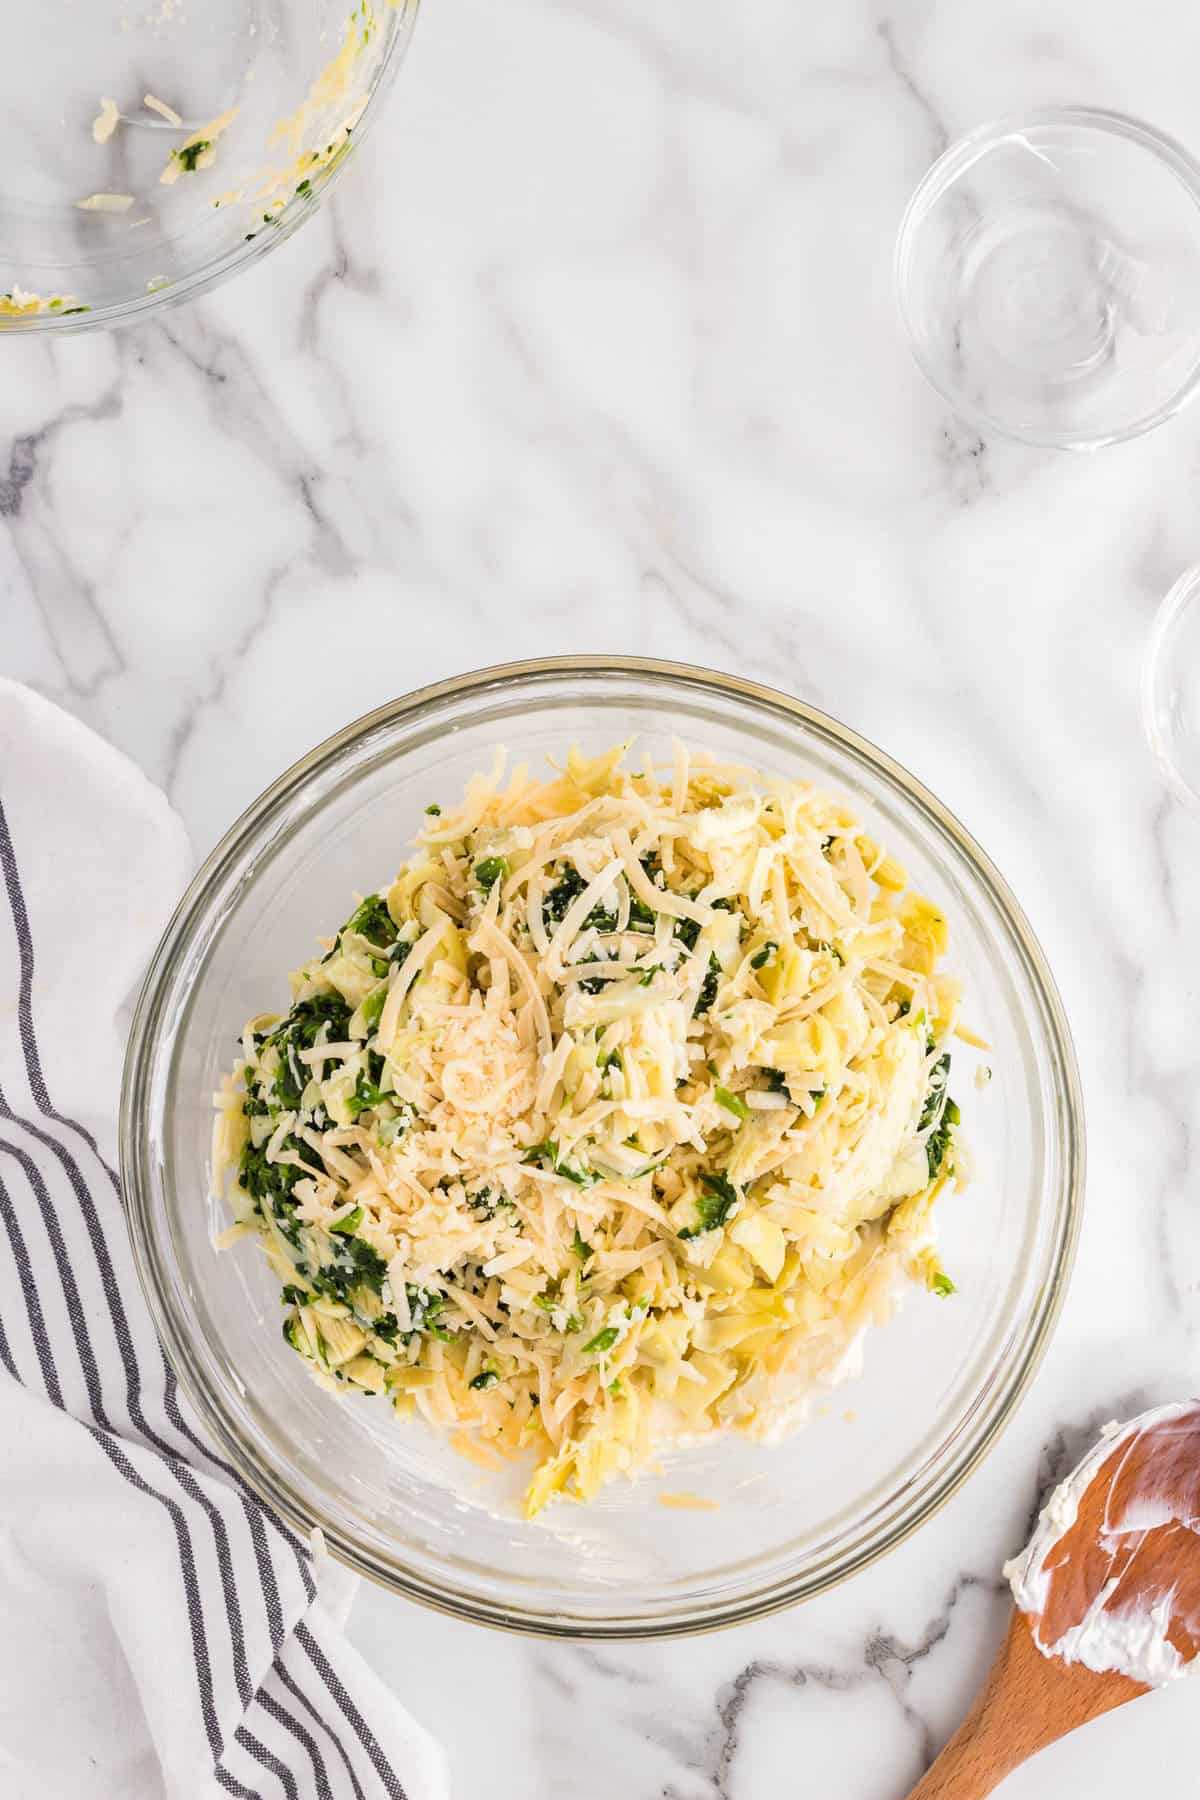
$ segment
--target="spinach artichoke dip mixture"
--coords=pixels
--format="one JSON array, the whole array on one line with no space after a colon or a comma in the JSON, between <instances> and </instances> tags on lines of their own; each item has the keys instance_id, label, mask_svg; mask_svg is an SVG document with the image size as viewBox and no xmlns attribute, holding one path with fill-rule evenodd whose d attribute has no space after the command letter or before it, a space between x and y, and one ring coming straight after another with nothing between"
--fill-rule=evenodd
<instances>
[{"instance_id":1,"label":"spinach artichoke dip mixture","mask_svg":"<svg viewBox=\"0 0 1200 1800\"><path fill-rule=\"evenodd\" d=\"M944 1295L954 1291L934 1252L933 1206L948 1182L966 1174L947 1085L959 987L939 970L948 928L841 798L676 748L672 768L631 767L623 745L591 760L573 749L554 778L475 776L458 803L430 804L412 855L388 891L365 897L321 955L291 975L291 1010L246 1024L241 1059L219 1094L214 1161L219 1185L233 1172L234 1237L256 1234L283 1288L284 1336L328 1388L373 1396L502 1453L535 1452L529 1516L557 1493L584 1500L670 1443L732 1428L769 1441L799 1422L814 1391L853 1372L864 1328L885 1318L906 1278Z\"/></svg>"}]
</instances>

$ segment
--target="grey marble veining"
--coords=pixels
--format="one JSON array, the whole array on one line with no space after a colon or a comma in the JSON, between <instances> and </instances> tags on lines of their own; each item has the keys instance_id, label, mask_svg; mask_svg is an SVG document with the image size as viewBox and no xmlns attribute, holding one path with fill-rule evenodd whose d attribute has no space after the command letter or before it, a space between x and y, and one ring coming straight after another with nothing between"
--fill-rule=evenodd
<instances>
[{"instance_id":1,"label":"grey marble veining","mask_svg":"<svg viewBox=\"0 0 1200 1800\"><path fill-rule=\"evenodd\" d=\"M501 1639L364 1591L355 1637L451 1748L460 1792L509 1800L758 1800L789 1787L838 1800L899 1798L963 1711L1004 1626L999 1563L1023 1538L1038 1494L1107 1416L1195 1388L1200 1348L1200 1200L1197 1193L1200 833L1165 794L1138 731L1138 660L1160 595L1200 548L1200 409L1126 447L1076 459L986 441L950 416L910 365L890 301L890 247L907 194L949 137L1012 107L1083 100L1125 108L1199 145L1200 38L1184 0L1142 14L1107 0L1083 11L1069 0L728 7L671 0L428 0L391 105L328 209L261 267L200 303L116 336L5 344L0 392L0 671L33 682L129 752L172 795L200 855L269 778L323 735L392 694L483 662L549 651L635 651L703 662L789 687L866 732L932 785L1003 867L1045 944L1076 1033L1089 1117L1089 1207L1074 1285L1042 1373L986 1466L917 1537L836 1594L751 1627L675 1645L575 1648ZM1192 1794L1198 1738L1192 1697L1183 1687L1110 1717L1012 1777L1006 1796Z\"/></svg>"}]
</instances>

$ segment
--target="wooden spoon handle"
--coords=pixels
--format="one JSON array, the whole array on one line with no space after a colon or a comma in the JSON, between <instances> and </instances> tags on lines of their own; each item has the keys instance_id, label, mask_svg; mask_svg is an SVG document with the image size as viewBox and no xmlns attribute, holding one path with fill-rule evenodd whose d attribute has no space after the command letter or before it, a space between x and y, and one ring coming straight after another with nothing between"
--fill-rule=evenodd
<instances>
[{"instance_id":1,"label":"wooden spoon handle","mask_svg":"<svg viewBox=\"0 0 1200 1800\"><path fill-rule=\"evenodd\" d=\"M977 1736L977 1722L973 1712L951 1739L910 1795L910 1800L985 1800L1022 1758L1009 1758L1003 1747L992 1744L982 1735Z\"/></svg>"},{"instance_id":2,"label":"wooden spoon handle","mask_svg":"<svg viewBox=\"0 0 1200 1800\"><path fill-rule=\"evenodd\" d=\"M1023 1744L1023 1734L1009 1729L1018 1701L1011 1697L1025 1689L1027 1655L1041 1661L1023 1616L1014 1610L1005 1640L965 1720L911 1794L910 1800L984 1800L1005 1777L1038 1746ZM1028 1673L1036 1673L1031 1664Z\"/></svg>"},{"instance_id":3,"label":"wooden spoon handle","mask_svg":"<svg viewBox=\"0 0 1200 1800\"><path fill-rule=\"evenodd\" d=\"M984 1800L1012 1770L1040 1749L1084 1723L1147 1690L1120 1675L1100 1674L1044 1658L1035 1645L1027 1618L1014 1609L1005 1640L967 1718L911 1794L908 1800Z\"/></svg>"}]
</instances>

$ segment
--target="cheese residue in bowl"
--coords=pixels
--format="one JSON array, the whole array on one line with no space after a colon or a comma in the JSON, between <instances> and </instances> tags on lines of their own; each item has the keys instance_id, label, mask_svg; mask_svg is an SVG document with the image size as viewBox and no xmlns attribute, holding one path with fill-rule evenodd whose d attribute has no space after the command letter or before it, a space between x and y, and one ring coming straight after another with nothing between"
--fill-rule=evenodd
<instances>
[{"instance_id":1,"label":"cheese residue in bowl","mask_svg":"<svg viewBox=\"0 0 1200 1800\"><path fill-rule=\"evenodd\" d=\"M852 1372L863 1330L886 1316L906 1278L951 1293L934 1248L933 1203L965 1167L947 1084L959 986L940 970L947 923L870 835L845 799L676 748L670 768L632 767L626 745L590 759L573 749L553 778L475 776L456 805L431 805L412 854L388 890L366 896L318 957L291 975L291 1009L246 1024L241 1058L219 1094L213 1160L219 1187L230 1181L235 1223L223 1240L257 1236L282 1286L285 1337L329 1389L366 1392L501 1454L535 1453L526 1509L532 1516L556 1493L584 1500L670 1443L732 1428L769 1441L799 1422L814 1391Z\"/></svg>"},{"instance_id":2,"label":"cheese residue in bowl","mask_svg":"<svg viewBox=\"0 0 1200 1800\"><path fill-rule=\"evenodd\" d=\"M91 309L81 303L75 296L67 294L42 295L15 287L0 293L0 327L5 319L33 317L45 314L64 316L79 313L85 313Z\"/></svg>"}]
</instances>

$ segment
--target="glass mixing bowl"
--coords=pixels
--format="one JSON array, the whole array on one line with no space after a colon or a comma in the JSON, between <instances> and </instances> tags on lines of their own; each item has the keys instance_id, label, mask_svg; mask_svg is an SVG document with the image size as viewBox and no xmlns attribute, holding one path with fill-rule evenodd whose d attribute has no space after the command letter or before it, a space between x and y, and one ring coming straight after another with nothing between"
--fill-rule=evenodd
<instances>
[{"instance_id":1,"label":"glass mixing bowl","mask_svg":"<svg viewBox=\"0 0 1200 1800\"><path fill-rule=\"evenodd\" d=\"M312 214L370 120L408 45L418 0L40 0L32 7L10 7L0 85L0 330L68 330L121 321L202 291L264 254Z\"/></svg>"},{"instance_id":2,"label":"glass mixing bowl","mask_svg":"<svg viewBox=\"0 0 1200 1800\"><path fill-rule=\"evenodd\" d=\"M1144 653L1140 698L1142 721L1153 755L1174 794L1194 811L1200 809L1200 584L1200 567L1193 566L1178 579L1162 603Z\"/></svg>"},{"instance_id":3,"label":"glass mixing bowl","mask_svg":"<svg viewBox=\"0 0 1200 1800\"><path fill-rule=\"evenodd\" d=\"M1200 389L1200 165L1186 149L1140 121L1099 108L1048 108L979 127L950 147L925 175L907 207L896 242L895 279L899 307L918 366L960 415L980 428L1035 445L1090 450L1130 438L1172 417Z\"/></svg>"},{"instance_id":4,"label":"glass mixing bowl","mask_svg":"<svg viewBox=\"0 0 1200 1800\"><path fill-rule=\"evenodd\" d=\"M352 724L287 771L233 827L191 884L152 961L131 1031L122 1105L122 1160L128 1217L141 1279L169 1357L210 1431L249 1483L303 1531L319 1524L334 1555L393 1589L468 1619L563 1636L650 1637L738 1622L825 1589L896 1545L945 1501L993 1444L1040 1360L1065 1291L1079 1222L1084 1155L1080 1100L1069 1031L1041 952L1003 879L962 827L905 770L841 725L788 697L734 678L667 663L580 658L513 664L424 689ZM726 757L844 790L951 922L951 964L966 982L970 1024L989 1041L990 1085L975 1089L969 1050L955 1051L955 1090L979 1169L971 1187L941 1204L942 1249L959 1291L945 1301L913 1289L895 1320L868 1337L863 1376L839 1390L800 1433L772 1449L732 1436L668 1454L636 1483L616 1482L593 1505L553 1504L531 1524L518 1515L519 1478L478 1468L425 1429L367 1402L342 1401L319 1388L281 1337L278 1288L254 1242L217 1252L212 1237L228 1221L209 1193L210 1098L248 1015L280 1007L288 970L312 953L315 937L344 917L353 894L389 881L429 801L456 794L499 744L531 764L576 742L595 752L631 735L663 755L673 734ZM686 1490L720 1503L720 1511L668 1510L656 1495Z\"/></svg>"}]
</instances>

